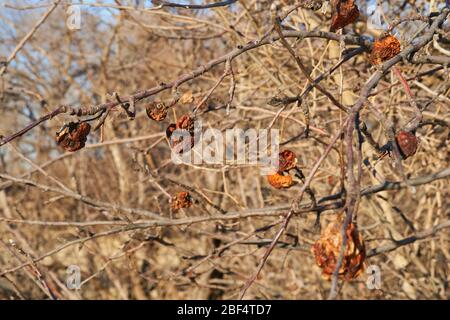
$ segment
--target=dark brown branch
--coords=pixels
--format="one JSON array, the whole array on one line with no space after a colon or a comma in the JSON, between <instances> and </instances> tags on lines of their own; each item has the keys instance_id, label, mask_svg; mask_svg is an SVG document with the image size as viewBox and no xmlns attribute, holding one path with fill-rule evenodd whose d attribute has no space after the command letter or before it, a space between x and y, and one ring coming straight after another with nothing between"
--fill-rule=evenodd
<instances>
[{"instance_id":1,"label":"dark brown branch","mask_svg":"<svg viewBox=\"0 0 450 320\"><path fill-rule=\"evenodd\" d=\"M209 4L198 5L192 4L185 4L175 3L167 1L157 0L152 0L152 4L162 7L182 8L187 9L193 9L198 10L214 8L228 6L236 2L238 1L236 0L231 0L221 1Z\"/></svg>"},{"instance_id":2,"label":"dark brown branch","mask_svg":"<svg viewBox=\"0 0 450 320\"><path fill-rule=\"evenodd\" d=\"M337 294L338 271L341 267L347 241L346 230L357 208L358 199L360 195L360 189L354 177L353 140L353 134L355 127L355 121L357 115L364 105L370 93L377 85L384 75L399 62L412 56L431 41L438 28L445 20L450 10L446 8L435 19L427 32L423 35L413 40L411 44L407 47L399 54L394 57L383 64L380 70L373 74L362 89L360 97L350 111L345 140L347 144L347 178L349 189L346 204L346 214L341 231L342 239L342 244L337 264L332 277L332 284L329 296L329 299L334 299ZM392 132L389 132L389 140L393 142L396 159L401 160L398 158L399 150ZM405 183L407 183L406 177L404 177Z\"/></svg>"},{"instance_id":3,"label":"dark brown branch","mask_svg":"<svg viewBox=\"0 0 450 320\"><path fill-rule=\"evenodd\" d=\"M278 14L274 19L274 29L279 34L280 40L283 45L294 59L299 68L307 79L310 85L314 86L318 90L323 94L330 99L333 104L345 112L347 112L347 108L345 107L330 93L313 79L310 75L310 72L292 48L291 46L286 40L282 31L281 20Z\"/></svg>"},{"instance_id":4,"label":"dark brown branch","mask_svg":"<svg viewBox=\"0 0 450 320\"><path fill-rule=\"evenodd\" d=\"M326 158L336 142L341 135L346 124L347 124L348 119L340 129L335 135L312 169L305 181L301 189L297 198L293 202L289 211L284 219L283 224L279 231L278 231L271 244L266 251L259 264L256 271L248 280L244 286L239 296L239 299L243 299L246 292L249 288L254 282L257 278L265 264L268 258L278 242L278 241L287 228L290 220L294 214L298 205L301 201L305 192L309 187L317 171L325 158Z\"/></svg>"},{"instance_id":5,"label":"dark brown branch","mask_svg":"<svg viewBox=\"0 0 450 320\"><path fill-rule=\"evenodd\" d=\"M395 250L400 247L406 245L413 243L418 240L421 240L435 235L439 231L446 228L450 228L450 220L445 221L431 228L417 233L413 235L400 240L395 240L391 243L383 246L371 249L367 253L368 258L375 256L379 254L389 252Z\"/></svg>"},{"instance_id":6,"label":"dark brown branch","mask_svg":"<svg viewBox=\"0 0 450 320\"><path fill-rule=\"evenodd\" d=\"M266 37L262 40L251 41L244 45L216 59L212 60L206 64L201 66L189 73L187 73L176 79L168 83L162 83L158 86L147 90L140 91L123 100L122 103L129 103L133 100L137 102L169 89L175 89L184 83L196 78L211 70L216 66L226 62L231 61L238 56L250 50L258 48L262 46L270 44L281 39L277 34L271 37ZM59 114L65 113L71 115L81 117L79 116L93 115L108 109L114 108L120 104L116 101L113 101L93 106L80 107L60 106L52 112L44 116L37 121L33 122L20 131L2 139L0 142L0 147L5 144L21 136L43 122L48 120ZM305 31L284 31L283 36L287 38L321 38L336 41L343 41L349 44L359 45L366 48L371 47L371 42L355 36L346 35L342 36L331 32L315 31L303 32Z\"/></svg>"},{"instance_id":7,"label":"dark brown branch","mask_svg":"<svg viewBox=\"0 0 450 320\"><path fill-rule=\"evenodd\" d=\"M31 123L24 128L17 132L5 138L0 136L0 146L2 146L17 138L21 136L40 124L48 120L49 120L58 115L65 112L65 106L61 106L56 109L48 114L47 114L43 116L37 120Z\"/></svg>"}]
</instances>

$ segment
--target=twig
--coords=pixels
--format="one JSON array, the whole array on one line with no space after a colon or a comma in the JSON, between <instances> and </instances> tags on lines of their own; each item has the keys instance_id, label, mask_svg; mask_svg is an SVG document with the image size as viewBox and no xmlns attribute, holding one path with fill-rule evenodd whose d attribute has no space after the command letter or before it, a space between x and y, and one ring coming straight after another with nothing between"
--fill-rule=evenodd
<instances>
[{"instance_id":1,"label":"twig","mask_svg":"<svg viewBox=\"0 0 450 320\"><path fill-rule=\"evenodd\" d=\"M352 108L349 114L349 120L347 126L346 138L347 146L347 155L348 159L347 166L347 174L348 184L350 188L346 203L346 214L341 231L342 239L342 244L337 264L332 277L332 284L329 296L329 299L334 299L337 294L338 273L342 263L347 241L346 231L348 226L352 219L353 214L357 204L357 200L359 196L359 189L354 178L353 165L353 131L355 127L354 122L355 122L357 113L361 110L370 93L375 87L387 71L403 59L413 54L430 42L439 26L446 18L449 13L449 9L445 9L436 18L428 30L423 36L416 38L414 42L407 47L402 52L386 62L382 65L381 69L374 73L364 86L361 91L360 97ZM399 154L398 147L394 142L395 152ZM391 140L396 138L389 137ZM405 176L405 183L407 180Z\"/></svg>"},{"instance_id":2,"label":"twig","mask_svg":"<svg viewBox=\"0 0 450 320\"><path fill-rule=\"evenodd\" d=\"M319 84L314 81L310 75L309 71L289 44L286 40L282 30L280 17L276 14L274 21L274 29L278 34L283 45L288 51L294 59L296 63L310 84L316 88L331 100L333 104L343 111L347 111L346 107L345 107L330 93Z\"/></svg>"},{"instance_id":3,"label":"twig","mask_svg":"<svg viewBox=\"0 0 450 320\"><path fill-rule=\"evenodd\" d=\"M247 290L251 286L258 276L265 264L265 263L276 245L281 236L287 228L290 220L294 214L296 210L297 203L301 201L306 190L308 188L321 164L327 156L338 139L341 135L348 120L347 120L341 128L333 138L330 143L316 163L312 169L301 189L298 198L293 202L289 211L285 218L282 226L274 238L270 246L266 251L259 264L256 271L245 284L239 296L239 299L243 299Z\"/></svg>"},{"instance_id":4,"label":"twig","mask_svg":"<svg viewBox=\"0 0 450 320\"><path fill-rule=\"evenodd\" d=\"M439 231L443 229L450 228L450 219L443 222L428 229L418 232L413 235L400 240L395 240L391 243L383 246L371 249L367 253L367 257L369 258L377 255L395 250L400 247L406 245L413 243L416 241L424 239L435 235Z\"/></svg>"},{"instance_id":5,"label":"twig","mask_svg":"<svg viewBox=\"0 0 450 320\"><path fill-rule=\"evenodd\" d=\"M272 36L274 37L252 41L218 58L213 60L189 73L187 73L168 83L163 83L156 87L146 90L140 91L123 100L122 103L128 103L132 100L136 102L152 96L168 89L177 88L182 84L198 77L216 66L231 60L244 53L262 46L271 44L274 41L280 40L280 36ZM120 104L116 101L109 102L89 107L80 107L60 106L50 113L31 123L23 129L16 133L4 138L0 142L0 147L5 144L24 134L43 122L49 120L57 115L65 113L74 116L79 116L94 115L104 110L114 108ZM311 38L316 37L336 41L344 41L350 44L355 44L366 47L370 47L371 42L360 37L346 35L342 36L330 32L316 31L284 31L282 37L289 38Z\"/></svg>"},{"instance_id":6,"label":"twig","mask_svg":"<svg viewBox=\"0 0 450 320\"><path fill-rule=\"evenodd\" d=\"M48 10L28 33L19 43L10 55L5 62L3 67L1 67L0 72L0 77L3 75L6 70L9 63L15 58L17 54L23 47L26 43L47 19L50 15L55 9L57 7L61 0L56 0L53 4Z\"/></svg>"},{"instance_id":7,"label":"twig","mask_svg":"<svg viewBox=\"0 0 450 320\"><path fill-rule=\"evenodd\" d=\"M152 0L152 4L162 7L182 8L187 9L193 9L198 10L214 8L228 6L238 1L236 0L231 0L221 1L213 3L200 5L190 4L182 4L159 0Z\"/></svg>"}]
</instances>

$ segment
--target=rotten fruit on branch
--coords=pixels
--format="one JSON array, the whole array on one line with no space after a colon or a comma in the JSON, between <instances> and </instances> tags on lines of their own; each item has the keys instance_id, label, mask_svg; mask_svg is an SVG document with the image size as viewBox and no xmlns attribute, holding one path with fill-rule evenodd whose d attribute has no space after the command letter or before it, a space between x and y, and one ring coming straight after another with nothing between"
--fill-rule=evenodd
<instances>
[{"instance_id":1,"label":"rotten fruit on branch","mask_svg":"<svg viewBox=\"0 0 450 320\"><path fill-rule=\"evenodd\" d=\"M331 22L331 26L330 30L333 32L337 30L341 29L357 20L360 14L359 10L354 0L332 0L331 3L332 15Z\"/></svg>"},{"instance_id":2,"label":"rotten fruit on branch","mask_svg":"<svg viewBox=\"0 0 450 320\"><path fill-rule=\"evenodd\" d=\"M396 141L399 147L400 151L400 153L403 159L406 159L416 153L418 145L418 140L416 136L412 133L407 131L399 131L396 135Z\"/></svg>"},{"instance_id":3,"label":"rotten fruit on branch","mask_svg":"<svg viewBox=\"0 0 450 320\"><path fill-rule=\"evenodd\" d=\"M170 143L170 145L176 153L181 153L185 150L189 150L193 147L195 143L194 120L188 115L183 115L177 122L176 124L170 124L166 130L166 136ZM177 130L186 130L189 134L189 138L185 140L183 136L177 137L173 137L173 133Z\"/></svg>"},{"instance_id":4,"label":"rotten fruit on branch","mask_svg":"<svg viewBox=\"0 0 450 320\"><path fill-rule=\"evenodd\" d=\"M67 151L72 152L76 151L84 147L87 140L87 137L90 131L91 127L88 123L84 122L79 122L77 123L71 122L64 125L56 134L56 142L63 148Z\"/></svg>"},{"instance_id":5,"label":"rotten fruit on branch","mask_svg":"<svg viewBox=\"0 0 450 320\"><path fill-rule=\"evenodd\" d=\"M342 236L343 215L341 214L337 219L329 224L315 243L312 248L312 252L315 257L316 263L322 270L322 275L324 279L330 280L337 266L343 241ZM351 280L356 278L361 274L364 269L364 263L366 255L364 241L361 235L358 231L355 223L350 222L346 230L346 235L347 241L341 266L338 272L338 278L345 280Z\"/></svg>"},{"instance_id":6,"label":"rotten fruit on branch","mask_svg":"<svg viewBox=\"0 0 450 320\"><path fill-rule=\"evenodd\" d=\"M377 65L382 63L392 58L400 53L401 47L400 43L397 38L391 35L384 35L379 39L374 42L373 48L371 53L370 60L372 64Z\"/></svg>"},{"instance_id":7,"label":"rotten fruit on branch","mask_svg":"<svg viewBox=\"0 0 450 320\"><path fill-rule=\"evenodd\" d=\"M298 162L296 156L292 151L288 150L285 150L279 153L279 171L286 172L295 168Z\"/></svg>"},{"instance_id":8,"label":"rotten fruit on branch","mask_svg":"<svg viewBox=\"0 0 450 320\"><path fill-rule=\"evenodd\" d=\"M298 162L296 156L291 150L285 150L279 153L279 163L277 172L273 174L267 176L268 181L270 185L277 189L288 188L295 184L292 177L289 175L289 171L296 168L297 162Z\"/></svg>"},{"instance_id":9,"label":"rotten fruit on branch","mask_svg":"<svg viewBox=\"0 0 450 320\"><path fill-rule=\"evenodd\" d=\"M192 198L188 192L182 191L183 192L179 192L174 196L172 197L171 202L171 208L175 211L176 211L182 208L188 208L192 206Z\"/></svg>"},{"instance_id":10,"label":"rotten fruit on branch","mask_svg":"<svg viewBox=\"0 0 450 320\"><path fill-rule=\"evenodd\" d=\"M168 107L162 102L158 103L159 102L150 102L146 107L146 112L149 118L155 121L159 122L164 120L167 116L168 111Z\"/></svg>"},{"instance_id":11,"label":"rotten fruit on branch","mask_svg":"<svg viewBox=\"0 0 450 320\"><path fill-rule=\"evenodd\" d=\"M294 184L293 179L290 175L284 175L281 173L274 173L276 174L268 175L267 177L269 184L275 188L280 189L286 188L290 188Z\"/></svg>"}]
</instances>

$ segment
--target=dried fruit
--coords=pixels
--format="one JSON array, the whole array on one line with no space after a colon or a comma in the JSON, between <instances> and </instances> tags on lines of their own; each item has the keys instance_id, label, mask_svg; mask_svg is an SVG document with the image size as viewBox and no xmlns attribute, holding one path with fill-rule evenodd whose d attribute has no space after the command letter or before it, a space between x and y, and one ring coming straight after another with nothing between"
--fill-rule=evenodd
<instances>
[{"instance_id":1,"label":"dried fruit","mask_svg":"<svg viewBox=\"0 0 450 320\"><path fill-rule=\"evenodd\" d=\"M335 31L344 27L356 21L360 13L358 8L354 1L355 0L334 0L331 2L332 12L332 17L331 26L330 30L334 32Z\"/></svg>"},{"instance_id":2,"label":"dried fruit","mask_svg":"<svg viewBox=\"0 0 450 320\"><path fill-rule=\"evenodd\" d=\"M297 159L295 155L291 150L285 150L279 153L279 161L278 170L275 174L269 175L267 177L269 184L278 189L287 188L291 187L294 183L292 177L288 175L288 171L292 169L296 168L297 163Z\"/></svg>"},{"instance_id":3,"label":"dried fruit","mask_svg":"<svg viewBox=\"0 0 450 320\"><path fill-rule=\"evenodd\" d=\"M418 144L418 140L416 136L412 133L407 131L399 131L396 136L396 141L399 147L401 155L402 155L403 159L405 159L415 154L417 150Z\"/></svg>"},{"instance_id":4,"label":"dried fruit","mask_svg":"<svg viewBox=\"0 0 450 320\"><path fill-rule=\"evenodd\" d=\"M333 175L329 175L327 179L328 184L331 186L333 186L335 183L335 177Z\"/></svg>"},{"instance_id":5,"label":"dried fruit","mask_svg":"<svg viewBox=\"0 0 450 320\"><path fill-rule=\"evenodd\" d=\"M292 177L288 175L284 175L279 173L274 173L276 174L268 175L267 177L269 184L278 189L287 188L291 187L294 183Z\"/></svg>"},{"instance_id":6,"label":"dried fruit","mask_svg":"<svg viewBox=\"0 0 450 320\"><path fill-rule=\"evenodd\" d=\"M342 244L342 236L341 231L343 223L342 216L327 226L321 236L312 247L312 253L314 254L317 265L322 269L322 276L326 279L330 279L335 271L339 257ZM347 241L342 264L338 272L339 279L350 280L359 276L364 269L364 262L366 255L364 242L354 223L349 223L346 232Z\"/></svg>"},{"instance_id":7,"label":"dried fruit","mask_svg":"<svg viewBox=\"0 0 450 320\"><path fill-rule=\"evenodd\" d=\"M194 102L194 98L193 93L192 91L188 91L181 96L180 101L181 104L187 104L192 103Z\"/></svg>"},{"instance_id":8,"label":"dried fruit","mask_svg":"<svg viewBox=\"0 0 450 320\"><path fill-rule=\"evenodd\" d=\"M400 43L397 38L391 35L386 35L381 38L375 41L370 57L371 63L375 65L380 64L392 58L401 52L401 48Z\"/></svg>"},{"instance_id":9,"label":"dried fruit","mask_svg":"<svg viewBox=\"0 0 450 320\"><path fill-rule=\"evenodd\" d=\"M84 147L87 140L87 137L90 131L91 127L88 123L84 122L79 122L75 123L71 122L64 125L56 134L56 142L67 151L72 152L76 151Z\"/></svg>"},{"instance_id":10,"label":"dried fruit","mask_svg":"<svg viewBox=\"0 0 450 320\"><path fill-rule=\"evenodd\" d=\"M178 120L176 124L170 124L166 130L166 135L170 142L171 146L176 153L181 153L185 150L190 150L194 146L195 142L194 121L188 115L184 115ZM190 138L185 140L183 136L173 138L172 135L175 130L186 130L190 133Z\"/></svg>"},{"instance_id":11,"label":"dried fruit","mask_svg":"<svg viewBox=\"0 0 450 320\"><path fill-rule=\"evenodd\" d=\"M171 200L171 208L174 210L178 210L182 208L187 208L191 206L192 204L192 199L189 193L184 191L176 194Z\"/></svg>"},{"instance_id":12,"label":"dried fruit","mask_svg":"<svg viewBox=\"0 0 450 320\"><path fill-rule=\"evenodd\" d=\"M146 107L146 112L149 118L156 121L162 121L166 118L168 111L168 109L164 103L150 102Z\"/></svg>"},{"instance_id":13,"label":"dried fruit","mask_svg":"<svg viewBox=\"0 0 450 320\"><path fill-rule=\"evenodd\" d=\"M279 172L286 172L290 170L295 168L297 164L297 160L296 156L292 151L288 150L285 150L279 153Z\"/></svg>"},{"instance_id":14,"label":"dried fruit","mask_svg":"<svg viewBox=\"0 0 450 320\"><path fill-rule=\"evenodd\" d=\"M194 127L194 121L187 115L183 115L177 122L176 127L177 125L177 129L183 129L187 130L191 133L193 133Z\"/></svg>"},{"instance_id":15,"label":"dried fruit","mask_svg":"<svg viewBox=\"0 0 450 320\"><path fill-rule=\"evenodd\" d=\"M173 133L176 129L176 124L173 124L173 123L169 125L166 129L166 136L168 140L169 138L169 141Z\"/></svg>"}]
</instances>

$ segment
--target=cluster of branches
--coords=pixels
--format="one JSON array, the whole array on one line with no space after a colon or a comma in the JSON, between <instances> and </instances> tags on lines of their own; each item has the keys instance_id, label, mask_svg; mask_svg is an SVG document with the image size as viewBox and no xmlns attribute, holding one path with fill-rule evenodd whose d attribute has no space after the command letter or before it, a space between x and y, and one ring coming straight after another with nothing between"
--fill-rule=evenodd
<instances>
[{"instance_id":1,"label":"cluster of branches","mask_svg":"<svg viewBox=\"0 0 450 320\"><path fill-rule=\"evenodd\" d=\"M93 105L77 105L61 104L17 131L1 137L0 148L7 147L34 168L18 176L0 172L0 179L5 180L0 186L0 190L9 190L16 184L56 194L60 197L70 198L102 212L120 212L125 218L88 221L58 221L19 219L11 217L0 217L9 232L14 232L13 224L62 228L75 227L80 228L105 226L111 229L78 237L42 254L27 254L25 259L19 257L20 264L0 271L0 276L9 280L9 274L25 269L43 291L51 298L58 297L57 290L50 285L40 270L39 262L66 249L95 239L160 227L190 226L207 222L224 223L260 217L276 217L280 219L241 237L218 241L210 253L198 258L198 262L182 272L189 273L203 263L219 257L227 250L236 245L248 245L266 248L256 269L240 288L239 298L244 298L247 291L257 279L275 248L306 249L299 243L289 244L281 240L286 233L293 217L300 217L312 212L319 220L323 211L346 212L342 230L343 245L333 277L329 298L335 298L338 292L338 272L341 266L347 239L346 231L349 224L356 219L362 199L387 190L412 189L450 176L450 167L410 178L406 173L395 134L401 129L413 132L427 125L449 127L444 119L426 120L424 114L429 105L448 95L449 87L448 81L427 105L419 105L409 83L427 75L432 75L447 68L450 64L449 55L424 55L419 54L439 39L449 42L447 21L449 14L448 6L427 16L418 15L391 21L388 32L409 21L421 21L421 29L404 44L400 53L370 71L365 82L355 91L357 98L351 105L345 105L340 98L323 84L344 67L372 50L374 39L354 32L328 32L319 28L300 30L292 27L289 21L295 13L321 9L322 1L295 1L288 5L267 4L264 8L271 15L259 37L238 45L224 54L172 79L165 79L154 87L142 88L133 93L115 94L114 99ZM181 96L180 88L193 82L223 66L223 70L215 81L198 100L190 111L198 117L236 107L235 93L240 81L236 78L235 66L242 57L277 43L286 51L288 58L300 72L296 74L307 82L303 90L291 95L274 94L267 104L278 108L270 127L292 103L303 113L305 125L300 137L310 138L310 131L318 131L310 114L308 97L317 91L325 97L326 103L340 113L339 124L334 133L328 135L329 141L321 143L326 147L313 162L301 186L291 203L237 211L223 208L193 187L161 174L161 169L153 171L142 165L138 170L169 197L162 184L168 183L193 193L208 214L194 217L168 218L155 211L100 200L68 187L57 178L47 173L46 167L71 156L69 152L42 164L36 164L11 143L35 128L64 115L77 118L85 122L97 121L97 128L103 128L118 106L131 120L140 112L139 105L166 92L170 95L171 106L176 109ZM397 75L404 90L413 115L402 128L386 117L371 101L383 93L384 89L375 90L391 72ZM317 75L296 49L298 44L311 38L339 43L340 57L337 63ZM318 172L334 150L339 154L340 189L336 193L323 196L310 202L304 200L304 194L310 192ZM389 145L400 179L391 181L382 177L365 158L363 147L366 143L377 153L377 162L382 160L381 152ZM445 220L427 230L419 231L412 235L372 249L368 253L369 257L388 252L422 239L434 236L438 231L450 227L449 221ZM217 8L224 10L233 5L249 10L244 1L221 1L208 4L185 5L166 1L153 1L152 11L166 9L203 10ZM5 75L12 62L61 2L56 0L10 54L0 72L0 77ZM374 138L367 122L360 116L364 110L384 128L386 144L380 147L379 139ZM222 107L203 108L229 77L228 97ZM432 64L433 68L405 79L397 66L402 63L408 66ZM145 29L133 14L136 9L125 7L118 0L116 9ZM368 167L371 175L379 180L379 184L362 187L364 166ZM147 241L158 241L163 245L172 245L160 237L151 236L137 246L125 251L124 255L139 249ZM247 240L260 233L272 230L279 228L271 239ZM28 178L31 174L39 172L54 184L44 184ZM110 144L139 141L139 137L110 142ZM86 149L102 147L109 143L89 144ZM165 139L161 133L152 133L151 138ZM123 255L107 260L106 265ZM9 245L3 242L4 246L14 251ZM212 214L208 208L212 208L216 213Z\"/></svg>"}]
</instances>

